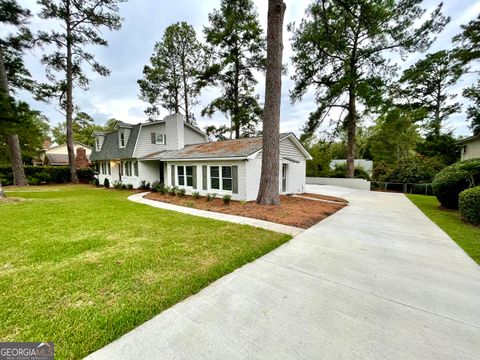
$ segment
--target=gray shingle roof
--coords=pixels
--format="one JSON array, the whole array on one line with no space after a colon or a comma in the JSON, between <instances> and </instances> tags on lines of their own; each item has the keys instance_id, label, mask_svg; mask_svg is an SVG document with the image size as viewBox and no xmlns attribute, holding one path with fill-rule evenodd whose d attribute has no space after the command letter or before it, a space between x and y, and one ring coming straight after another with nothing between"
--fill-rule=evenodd
<instances>
[{"instance_id":1,"label":"gray shingle roof","mask_svg":"<svg viewBox=\"0 0 480 360\"><path fill-rule=\"evenodd\" d=\"M68 154L46 154L46 161L48 164L49 165L69 165Z\"/></svg>"},{"instance_id":2,"label":"gray shingle roof","mask_svg":"<svg viewBox=\"0 0 480 360\"><path fill-rule=\"evenodd\" d=\"M162 151L150 154L143 157L144 160L155 159L190 159L231 158L246 157L262 149L262 137L254 137L252 138L245 138L230 140L225 140L213 142L197 144L186 145L183 149L174 151ZM289 135L291 133L284 133L279 135L281 139Z\"/></svg>"},{"instance_id":3,"label":"gray shingle roof","mask_svg":"<svg viewBox=\"0 0 480 360\"><path fill-rule=\"evenodd\" d=\"M118 130L105 134L105 138L102 147L100 151L96 151L95 146L92 150L90 157L90 161L106 160L119 159L127 159L132 158L134 150L140 127L140 123L132 126L128 141L125 148L119 148Z\"/></svg>"}]
</instances>

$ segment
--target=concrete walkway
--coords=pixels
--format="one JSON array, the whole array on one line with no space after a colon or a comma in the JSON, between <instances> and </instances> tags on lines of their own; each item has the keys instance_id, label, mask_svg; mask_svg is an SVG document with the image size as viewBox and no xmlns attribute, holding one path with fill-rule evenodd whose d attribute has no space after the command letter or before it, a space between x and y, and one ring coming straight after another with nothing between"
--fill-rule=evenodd
<instances>
[{"instance_id":1,"label":"concrete walkway","mask_svg":"<svg viewBox=\"0 0 480 360\"><path fill-rule=\"evenodd\" d=\"M197 209L153 200L145 199L144 196L150 193L148 192L144 192L129 196L128 200L158 208L179 212L191 215L204 217L219 220L240 224L248 225L290 235L295 236L304 231L304 229L296 227L280 224L262 220L233 215Z\"/></svg>"},{"instance_id":2,"label":"concrete walkway","mask_svg":"<svg viewBox=\"0 0 480 360\"><path fill-rule=\"evenodd\" d=\"M346 198L351 204L270 253L215 282L199 293L174 306L102 349L90 355L89 359L361 359L478 359L480 351L480 268L444 233L418 210L407 198L400 194L378 193L326 186L310 186L309 191Z\"/></svg>"}]
</instances>

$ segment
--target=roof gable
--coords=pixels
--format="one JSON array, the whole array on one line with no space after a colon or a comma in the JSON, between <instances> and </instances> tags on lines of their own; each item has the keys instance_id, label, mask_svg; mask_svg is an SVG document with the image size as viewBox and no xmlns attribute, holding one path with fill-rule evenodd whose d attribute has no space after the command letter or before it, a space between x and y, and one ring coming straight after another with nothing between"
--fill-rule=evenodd
<instances>
[{"instance_id":1,"label":"roof gable","mask_svg":"<svg viewBox=\"0 0 480 360\"><path fill-rule=\"evenodd\" d=\"M119 141L118 130L110 132L105 134L105 138L103 142L101 150L97 152L96 148L92 149L92 152L90 156L91 161L105 160L118 159L127 159L132 158L139 131L140 124L132 125L130 134L128 138L128 142L124 148L119 148Z\"/></svg>"}]
</instances>

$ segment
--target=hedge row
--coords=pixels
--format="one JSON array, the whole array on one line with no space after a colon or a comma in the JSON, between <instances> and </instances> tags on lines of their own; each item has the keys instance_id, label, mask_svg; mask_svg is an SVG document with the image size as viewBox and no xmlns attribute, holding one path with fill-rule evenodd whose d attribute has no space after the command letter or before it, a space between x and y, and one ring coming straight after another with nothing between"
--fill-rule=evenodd
<instances>
[{"instance_id":1,"label":"hedge row","mask_svg":"<svg viewBox=\"0 0 480 360\"><path fill-rule=\"evenodd\" d=\"M444 207L452 209L458 209L458 201L460 192L466 189L476 186L480 184L480 159L475 159L458 162L440 171L433 180L432 185L434 193L439 201Z\"/></svg>"},{"instance_id":2,"label":"hedge row","mask_svg":"<svg viewBox=\"0 0 480 360\"><path fill-rule=\"evenodd\" d=\"M473 224L480 225L480 185L463 191L459 195L459 211L463 219Z\"/></svg>"},{"instance_id":3,"label":"hedge row","mask_svg":"<svg viewBox=\"0 0 480 360\"><path fill-rule=\"evenodd\" d=\"M25 174L30 185L46 184L55 183L64 183L69 182L70 178L69 166L24 166ZM0 183L5 186L13 185L13 177L12 168L9 166L0 166ZM81 183L88 183L94 179L94 171L90 168L83 168L81 169L77 169L77 174Z\"/></svg>"}]
</instances>

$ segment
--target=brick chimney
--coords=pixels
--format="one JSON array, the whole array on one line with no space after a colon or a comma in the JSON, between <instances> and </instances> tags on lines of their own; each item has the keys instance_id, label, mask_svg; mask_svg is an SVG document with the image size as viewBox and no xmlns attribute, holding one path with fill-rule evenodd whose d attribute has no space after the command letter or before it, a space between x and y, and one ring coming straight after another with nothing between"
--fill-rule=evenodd
<instances>
[{"instance_id":1,"label":"brick chimney","mask_svg":"<svg viewBox=\"0 0 480 360\"><path fill-rule=\"evenodd\" d=\"M89 166L89 161L86 155L86 151L85 148L79 147L76 152L76 168L85 168Z\"/></svg>"}]
</instances>

